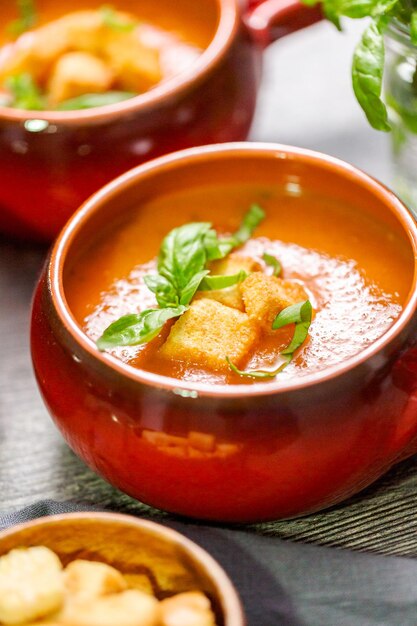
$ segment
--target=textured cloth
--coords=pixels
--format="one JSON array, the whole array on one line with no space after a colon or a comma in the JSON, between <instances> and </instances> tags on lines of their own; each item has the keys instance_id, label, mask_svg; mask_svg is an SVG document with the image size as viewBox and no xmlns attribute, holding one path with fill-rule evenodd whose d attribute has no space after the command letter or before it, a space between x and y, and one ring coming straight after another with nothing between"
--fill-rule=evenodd
<instances>
[{"instance_id":1,"label":"textured cloth","mask_svg":"<svg viewBox=\"0 0 417 626\"><path fill-rule=\"evenodd\" d=\"M397 557L389 557L293 543L239 531L189 523L168 521L164 523L182 533L207 550L224 568L234 583L242 599L249 626L417 626L417 560ZM93 509L68 503L42 501L18 512L0 516L0 529L25 521L50 514Z\"/></svg>"}]
</instances>

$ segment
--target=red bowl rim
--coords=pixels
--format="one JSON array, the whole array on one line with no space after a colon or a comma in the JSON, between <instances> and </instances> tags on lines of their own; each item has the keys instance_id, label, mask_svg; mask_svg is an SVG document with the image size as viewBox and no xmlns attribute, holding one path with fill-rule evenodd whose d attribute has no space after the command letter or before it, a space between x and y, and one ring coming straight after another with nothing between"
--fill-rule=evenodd
<instances>
[{"instance_id":1,"label":"red bowl rim","mask_svg":"<svg viewBox=\"0 0 417 626\"><path fill-rule=\"evenodd\" d=\"M94 359L120 375L136 382L186 397L195 398L199 397L234 398L239 397L268 396L302 389L323 383L342 375L362 364L386 347L400 334L413 318L417 307L417 225L404 204L386 187L367 174L342 160L311 150L278 144L237 142L226 144L219 144L187 149L157 158L131 170L109 183L84 203L69 220L53 246L48 266L48 286L58 318L76 343ZM174 169L179 163L202 161L213 158L228 158L232 154L236 156L257 155L266 158L301 160L305 163L317 164L325 170L342 173L346 179L372 192L398 219L408 237L414 253L414 271L411 290L401 314L388 330L372 344L354 356L322 370L280 382L257 383L252 385L223 385L186 382L135 368L105 352L99 352L95 344L82 330L71 313L65 295L63 284L63 269L67 253L76 234L93 215L100 210L101 205L129 187L135 187L140 179L159 171Z\"/></svg>"},{"instance_id":2,"label":"red bowl rim","mask_svg":"<svg viewBox=\"0 0 417 626\"><path fill-rule=\"evenodd\" d=\"M153 521L147 520L130 515L110 512L88 511L63 513L46 516L18 524L0 531L0 541L16 533L47 524L59 524L68 520L82 521L87 520L96 520L113 524L132 525L161 537L182 548L190 556L192 561L198 561L203 567L208 578L210 578L218 591L218 595L222 603L222 609L226 618L225 626L242 626L246 623L242 606L239 596L230 578L220 564L203 548L180 532Z\"/></svg>"},{"instance_id":3,"label":"red bowl rim","mask_svg":"<svg viewBox=\"0 0 417 626\"><path fill-rule=\"evenodd\" d=\"M214 37L196 61L191 65L189 69L159 84L147 92L118 103L90 109L71 111L29 111L0 106L0 119L23 124L30 120L38 120L52 124L71 125L90 123L102 123L110 121L115 117L144 112L157 107L171 99L178 98L194 85L199 83L207 76L226 54L235 38L240 22L240 15L237 0L215 0L218 6L219 14L219 20Z\"/></svg>"}]
</instances>

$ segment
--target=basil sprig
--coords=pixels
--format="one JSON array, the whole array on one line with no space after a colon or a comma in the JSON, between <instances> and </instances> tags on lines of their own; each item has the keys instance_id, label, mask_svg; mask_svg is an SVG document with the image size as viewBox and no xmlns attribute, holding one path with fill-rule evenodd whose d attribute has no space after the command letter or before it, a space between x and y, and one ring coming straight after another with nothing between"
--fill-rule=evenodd
<instances>
[{"instance_id":1,"label":"basil sprig","mask_svg":"<svg viewBox=\"0 0 417 626\"><path fill-rule=\"evenodd\" d=\"M175 308L169 307L162 309L147 309L138 314L127 314L111 324L97 341L97 347L101 351L118 346L127 346L143 344L149 342L157 336L167 321L173 318L178 317L186 311L188 307L180 306Z\"/></svg>"},{"instance_id":2,"label":"basil sprig","mask_svg":"<svg viewBox=\"0 0 417 626\"><path fill-rule=\"evenodd\" d=\"M282 268L281 264L276 257L270 254L265 252L262 257L266 264L272 267L273 269L273 275L277 277L281 274Z\"/></svg>"},{"instance_id":3,"label":"basil sprig","mask_svg":"<svg viewBox=\"0 0 417 626\"><path fill-rule=\"evenodd\" d=\"M167 320L180 316L185 312L198 289L222 289L242 281L247 276L244 271L230 276L208 276L209 271L206 267L208 261L224 258L233 248L240 245L249 238L265 214L259 206L253 205L246 214L238 231L230 238L219 239L210 222L189 223L172 230L163 240L158 257L157 266L158 273L145 276L144 281L147 286L155 295L159 309L148 309L138 314L126 315L112 323L96 342L100 351L119 346L138 345L150 341L158 335Z\"/></svg>"},{"instance_id":4,"label":"basil sprig","mask_svg":"<svg viewBox=\"0 0 417 626\"><path fill-rule=\"evenodd\" d=\"M393 21L398 21L409 28L412 43L417 44L417 8L415 0L301 0L309 6L322 3L324 15L340 29L340 17L346 17L354 19L370 18L370 23L365 30L359 43L355 48L352 65L352 85L357 99L365 113L369 122L376 130L390 131L386 106L381 95L385 62L384 32L389 23Z\"/></svg>"},{"instance_id":5,"label":"basil sprig","mask_svg":"<svg viewBox=\"0 0 417 626\"><path fill-rule=\"evenodd\" d=\"M283 309L276 317L272 325L273 330L282 328L290 324L295 324L294 333L290 343L281 353L283 360L277 368L273 371L261 370L240 370L230 361L229 357L225 357L232 371L243 377L262 378L272 378L278 375L291 361L297 349L301 347L307 338L312 318L312 306L310 301L306 300Z\"/></svg>"},{"instance_id":6,"label":"basil sprig","mask_svg":"<svg viewBox=\"0 0 417 626\"><path fill-rule=\"evenodd\" d=\"M149 289L153 292L160 307L184 305L188 305L205 277L210 273L206 268L208 261L221 259L227 256L234 248L239 246L249 239L260 222L264 219L265 213L258 205L252 205L244 217L241 225L237 232L230 237L219 238L209 222L199 222L187 224L171 231L164 239L159 253L157 266L158 274L145 276L144 280Z\"/></svg>"},{"instance_id":7,"label":"basil sprig","mask_svg":"<svg viewBox=\"0 0 417 626\"><path fill-rule=\"evenodd\" d=\"M7 29L12 35L17 36L28 30L33 27L36 23L37 19L37 13L35 4L35 0L17 0L16 2L20 15L18 19L8 24Z\"/></svg>"}]
</instances>

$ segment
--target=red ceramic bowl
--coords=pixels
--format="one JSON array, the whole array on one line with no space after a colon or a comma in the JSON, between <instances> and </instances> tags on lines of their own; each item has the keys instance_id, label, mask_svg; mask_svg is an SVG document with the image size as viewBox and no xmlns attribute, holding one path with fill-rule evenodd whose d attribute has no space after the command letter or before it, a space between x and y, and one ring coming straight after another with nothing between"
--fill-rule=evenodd
<instances>
[{"instance_id":1,"label":"red ceramic bowl","mask_svg":"<svg viewBox=\"0 0 417 626\"><path fill-rule=\"evenodd\" d=\"M417 356L413 346L417 324L415 262L417 251L417 227L402 203L381 184L349 165L325 155L279 145L233 144L198 148L159 158L122 176L90 199L68 223L51 252L35 295L32 322L32 354L37 379L47 407L71 448L96 472L128 494L156 507L198 518L228 521L251 522L301 515L333 505L370 484L398 460L412 453L417 445ZM332 367L288 381L252 385L217 386L189 383L138 370L105 353L101 353L75 322L65 298L66 276L79 252L110 222L141 202L174 188L179 190L213 182L276 184L278 188L295 179L307 192L350 204L352 210L371 216L377 216L402 236L414 276L402 314L383 336L357 355ZM186 437L190 431L211 434L234 450L234 454L201 458L175 456L158 447L158 433ZM142 433L156 431L153 442Z\"/></svg>"},{"instance_id":2,"label":"red ceramic bowl","mask_svg":"<svg viewBox=\"0 0 417 626\"><path fill-rule=\"evenodd\" d=\"M177 22L203 19L210 23L207 48L190 70L162 84L149 92L116 105L75 112L30 112L0 107L0 231L19 236L48 241L56 235L70 216L86 198L116 176L151 158L178 149L207 143L242 140L246 138L253 116L258 82L262 47L272 40L319 19L318 10L303 7L295 0L257 0L249 4L234 0L175 0L175 14ZM65 11L102 6L102 0L72 0L70 7L61 2L57 10L55 0L37 0L39 14L62 15ZM10 2L0 9L3 24L12 18ZM172 14L172 0L157 0L163 15L165 5ZM132 9L132 0L117 0L117 8ZM151 0L143 0L141 11L146 15Z\"/></svg>"}]
</instances>

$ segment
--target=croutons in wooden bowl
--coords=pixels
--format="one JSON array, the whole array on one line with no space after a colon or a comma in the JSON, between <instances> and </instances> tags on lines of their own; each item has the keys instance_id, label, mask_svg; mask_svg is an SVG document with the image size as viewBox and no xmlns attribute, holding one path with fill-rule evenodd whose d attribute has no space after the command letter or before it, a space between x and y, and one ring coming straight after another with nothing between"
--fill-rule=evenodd
<instances>
[{"instance_id":1,"label":"croutons in wooden bowl","mask_svg":"<svg viewBox=\"0 0 417 626\"><path fill-rule=\"evenodd\" d=\"M231 582L223 570L211 556L191 541L177 532L155 523L124 515L94 512L90 513L73 513L47 517L28 522L0 533L0 624L68 626L172 626L244 626L245 620L238 596Z\"/></svg>"}]
</instances>

